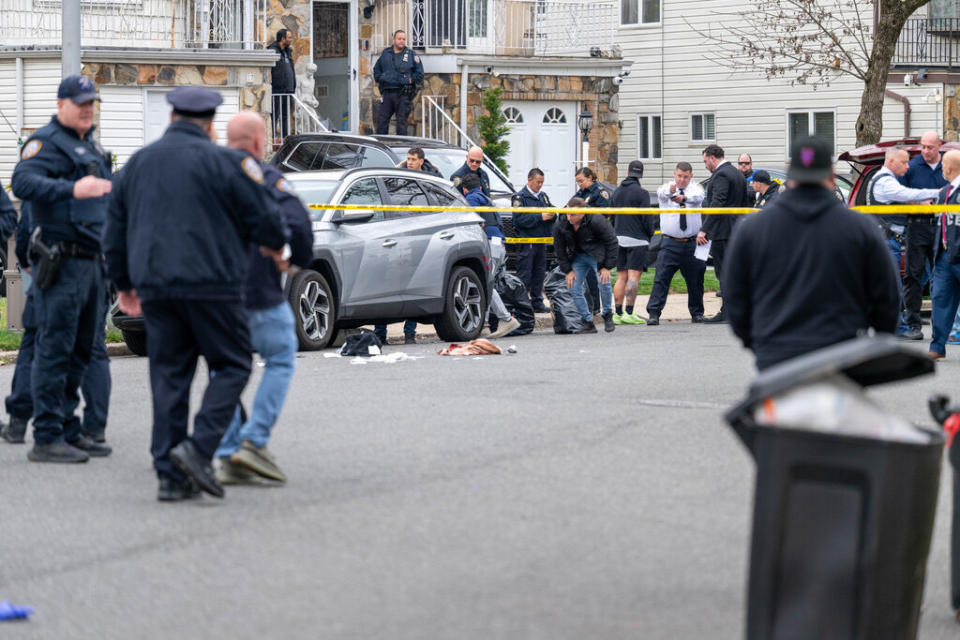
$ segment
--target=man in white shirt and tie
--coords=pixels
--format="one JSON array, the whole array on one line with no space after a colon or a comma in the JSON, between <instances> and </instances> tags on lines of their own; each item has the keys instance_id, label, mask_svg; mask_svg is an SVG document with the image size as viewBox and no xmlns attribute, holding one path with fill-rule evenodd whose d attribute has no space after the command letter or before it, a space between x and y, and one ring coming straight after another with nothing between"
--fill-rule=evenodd
<instances>
[{"instance_id":1,"label":"man in white shirt and tie","mask_svg":"<svg viewBox=\"0 0 960 640\"><path fill-rule=\"evenodd\" d=\"M688 294L688 307L693 323L704 322L703 293L706 261L695 258L696 237L701 228L701 213L662 213L659 218L662 241L656 262L654 286L647 306L648 326L658 325L661 312L665 304L673 276L679 269L686 283ZM674 180L660 187L657 192L660 209L699 208L704 200L705 194L702 188L692 180L692 164L680 161L675 167Z\"/></svg>"}]
</instances>

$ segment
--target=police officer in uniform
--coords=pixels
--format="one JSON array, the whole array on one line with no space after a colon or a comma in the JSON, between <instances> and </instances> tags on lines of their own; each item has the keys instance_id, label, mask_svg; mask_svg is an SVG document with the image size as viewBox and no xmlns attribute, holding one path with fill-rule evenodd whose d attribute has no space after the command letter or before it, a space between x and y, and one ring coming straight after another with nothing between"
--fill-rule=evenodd
<instances>
[{"instance_id":1,"label":"police officer in uniform","mask_svg":"<svg viewBox=\"0 0 960 640\"><path fill-rule=\"evenodd\" d=\"M406 33L400 29L394 33L393 44L382 52L374 67L374 80L378 83L381 96L377 124L377 134L388 134L390 119L397 114L396 135L407 135L407 120L411 110L412 100L424 78L424 70L419 57L410 49L406 47Z\"/></svg>"},{"instance_id":2,"label":"police officer in uniform","mask_svg":"<svg viewBox=\"0 0 960 640\"><path fill-rule=\"evenodd\" d=\"M605 208L610 206L611 193L598 183L596 174L588 167L582 167L574 174L578 190L573 197L583 199L587 208ZM585 296L591 307L591 310L595 315L601 306L598 284L588 273ZM613 225L612 215L603 216Z\"/></svg>"},{"instance_id":3,"label":"police officer in uniform","mask_svg":"<svg viewBox=\"0 0 960 640\"><path fill-rule=\"evenodd\" d=\"M159 481L158 500L173 501L196 497L198 488L219 498L225 495L212 470L212 457L231 419L251 370L251 342L243 307L243 291L249 261L247 250L249 242L261 246L261 252L282 264L281 251L287 240L279 206L263 186L264 175L258 161L245 152L214 145L213 118L222 96L204 87L178 87L166 96L173 109L171 123L160 140L134 153L115 182L104 238L108 271L119 291L119 306L126 314L144 315L153 401L153 432L151 448ZM212 375L189 437L188 432L190 386L200 354L204 357Z\"/></svg>"},{"instance_id":4,"label":"police officer in uniform","mask_svg":"<svg viewBox=\"0 0 960 640\"><path fill-rule=\"evenodd\" d=\"M73 415L79 403L78 389L90 359L98 323L104 323L104 285L100 238L111 187L111 158L93 137L94 102L98 97L92 81L81 75L72 75L59 83L56 116L27 140L12 178L13 194L30 203L33 231L31 248L34 283L33 299L37 326L36 348L32 372L34 416L34 444L27 457L34 462L86 462L90 456L108 456L112 449L82 434L80 421Z\"/></svg>"},{"instance_id":5,"label":"police officer in uniform","mask_svg":"<svg viewBox=\"0 0 960 640\"><path fill-rule=\"evenodd\" d=\"M534 311L539 313L548 311L543 302L542 290L546 267L546 244L520 244L517 253L517 262L516 273L526 287L530 297ZM536 212L513 212L513 224L517 238L534 238L551 237L556 214ZM553 206L548 197L542 190L545 177L543 172L538 168L533 168L528 173L528 181L526 186L512 196L512 207L532 207L545 208Z\"/></svg>"},{"instance_id":6,"label":"police officer in uniform","mask_svg":"<svg viewBox=\"0 0 960 640\"><path fill-rule=\"evenodd\" d=\"M484 155L483 150L477 146L472 146L467 152L465 163L449 177L455 188L460 189L463 177L469 173L473 173L477 175L480 180L480 185L483 192L488 198L491 197L490 183L488 175L482 167Z\"/></svg>"}]
</instances>

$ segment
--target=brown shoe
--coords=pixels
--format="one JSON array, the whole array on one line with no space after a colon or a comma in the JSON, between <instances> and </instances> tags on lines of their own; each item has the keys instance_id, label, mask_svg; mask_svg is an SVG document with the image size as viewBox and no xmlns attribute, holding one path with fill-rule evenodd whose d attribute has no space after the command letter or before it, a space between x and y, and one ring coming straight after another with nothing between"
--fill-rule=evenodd
<instances>
[{"instance_id":1,"label":"brown shoe","mask_svg":"<svg viewBox=\"0 0 960 640\"><path fill-rule=\"evenodd\" d=\"M941 354L936 352L930 351L929 350L928 356L933 360L942 360L946 358L945 354Z\"/></svg>"}]
</instances>

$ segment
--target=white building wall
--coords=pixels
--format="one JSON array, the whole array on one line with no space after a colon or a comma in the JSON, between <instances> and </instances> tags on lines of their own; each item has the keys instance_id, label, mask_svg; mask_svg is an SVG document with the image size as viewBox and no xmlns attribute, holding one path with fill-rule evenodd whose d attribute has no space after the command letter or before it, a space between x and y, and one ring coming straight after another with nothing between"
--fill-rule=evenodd
<instances>
[{"instance_id":1,"label":"white building wall","mask_svg":"<svg viewBox=\"0 0 960 640\"><path fill-rule=\"evenodd\" d=\"M787 158L787 113L794 110L835 111L836 153L855 147L855 127L862 91L862 81L844 75L827 87L790 86L789 80L766 81L761 74L727 70L709 52L705 40L691 29L690 24L706 32L732 18L720 18L716 12L735 14L743 11L743 4L727 0L713 0L707 3L690 0L674 0L662 3L662 25L619 28L617 37L625 59L633 62L630 74L620 87L619 114L623 124L620 134L618 165L620 176L625 175L627 163L637 158L638 114L662 115L663 121L663 161L645 160L645 183L649 186L668 180L677 161L688 161L693 165L696 179L706 178L700 152L707 143L690 141L690 113L715 113L716 143L725 149L727 157L735 162L738 153L751 153L755 168L782 168ZM889 86L909 99L912 107L911 134L917 136L929 129L942 130L942 106L929 95L942 85L925 84L918 87ZM887 97L884 104L883 139L899 138L904 135L902 103ZM844 165L836 167L841 174L848 170Z\"/></svg>"},{"instance_id":2,"label":"white building wall","mask_svg":"<svg viewBox=\"0 0 960 640\"><path fill-rule=\"evenodd\" d=\"M24 82L23 95L23 142L35 130L45 125L56 112L56 91L61 78L60 60L39 60L23 59ZM0 65L0 85L10 89L0 92L0 110L6 119L0 118L0 182L4 187L9 186L13 169L19 157L18 134L15 130L17 125L17 100L16 67L15 60L1 60Z\"/></svg>"}]
</instances>

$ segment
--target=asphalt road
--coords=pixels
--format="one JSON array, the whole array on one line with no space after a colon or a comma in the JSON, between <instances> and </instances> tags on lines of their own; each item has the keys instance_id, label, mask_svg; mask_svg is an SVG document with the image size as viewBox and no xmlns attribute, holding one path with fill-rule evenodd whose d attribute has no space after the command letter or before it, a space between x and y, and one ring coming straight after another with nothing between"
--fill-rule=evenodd
<instances>
[{"instance_id":1,"label":"asphalt road","mask_svg":"<svg viewBox=\"0 0 960 640\"><path fill-rule=\"evenodd\" d=\"M114 386L108 434L116 452L109 458L75 466L28 464L23 446L0 445L0 598L37 608L27 623L0 623L2 638L484 638L635 638L664 640L742 637L753 482L752 460L721 419L722 410L741 397L753 373L750 355L739 348L726 327L668 323L657 327L620 327L611 335L561 336L540 334L504 341L518 345L518 354L477 359L437 357L438 343L388 349L423 357L414 361L357 365L318 353L302 354L289 401L270 445L291 480L285 488L229 488L225 501L207 497L191 503L159 504L148 452L150 412L146 359L127 357L112 360ZM955 638L959 629L948 606L949 473L944 474L925 594L921 639ZM960 351L952 349L936 376L881 388L875 398L898 413L928 422L924 400L933 390L958 393ZM13 368L2 367L0 387L8 389Z\"/></svg>"}]
</instances>

